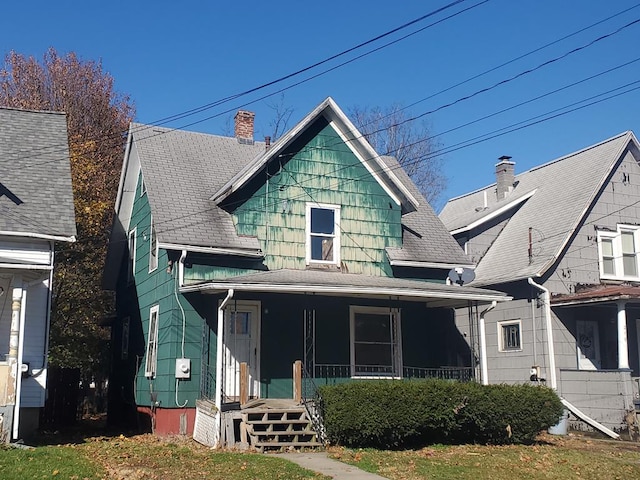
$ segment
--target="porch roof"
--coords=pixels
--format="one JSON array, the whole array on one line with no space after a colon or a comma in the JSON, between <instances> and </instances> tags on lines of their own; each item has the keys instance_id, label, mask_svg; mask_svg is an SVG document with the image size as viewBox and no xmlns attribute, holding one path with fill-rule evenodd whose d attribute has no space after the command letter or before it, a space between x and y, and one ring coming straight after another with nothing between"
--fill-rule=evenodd
<instances>
[{"instance_id":1,"label":"porch roof","mask_svg":"<svg viewBox=\"0 0 640 480\"><path fill-rule=\"evenodd\" d=\"M194 292L217 294L230 290L249 292L299 294L369 298L391 298L409 301L425 301L428 307L454 307L467 306L469 301L484 303L512 300L507 295L501 292L479 288L434 283L426 281L342 273L317 270L295 270L283 269L233 277L180 287L181 293Z\"/></svg>"},{"instance_id":2,"label":"porch roof","mask_svg":"<svg viewBox=\"0 0 640 480\"><path fill-rule=\"evenodd\" d=\"M622 300L640 302L640 286L622 285L607 285L588 289L573 294L561 295L552 298L551 305L555 307L566 306L576 306L582 304L588 304L610 302Z\"/></svg>"}]
</instances>

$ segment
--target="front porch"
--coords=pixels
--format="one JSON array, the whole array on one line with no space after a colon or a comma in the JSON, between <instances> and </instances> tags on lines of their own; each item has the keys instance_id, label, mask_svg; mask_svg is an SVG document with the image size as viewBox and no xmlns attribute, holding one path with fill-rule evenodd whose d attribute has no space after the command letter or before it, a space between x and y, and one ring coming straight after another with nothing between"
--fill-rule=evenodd
<instances>
[{"instance_id":1,"label":"front porch","mask_svg":"<svg viewBox=\"0 0 640 480\"><path fill-rule=\"evenodd\" d=\"M183 287L182 292L218 296L217 319L210 318L204 323L200 398L212 400L216 410L221 412L236 404L240 407L251 400L301 398L296 389L292 365L299 360L305 369L305 382L318 385L368 379L442 378L466 381L474 379L481 361L479 305L508 300L506 296L499 292L422 281L318 271L274 271ZM469 330L457 330L452 308L467 307L470 313ZM218 435L223 431L218 417Z\"/></svg>"}]
</instances>

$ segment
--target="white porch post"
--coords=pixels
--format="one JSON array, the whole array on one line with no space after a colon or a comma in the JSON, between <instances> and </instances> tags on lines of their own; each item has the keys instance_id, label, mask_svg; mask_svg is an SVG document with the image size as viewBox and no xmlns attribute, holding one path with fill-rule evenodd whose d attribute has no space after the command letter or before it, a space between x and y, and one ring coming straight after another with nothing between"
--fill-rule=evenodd
<instances>
[{"instance_id":1,"label":"white porch post","mask_svg":"<svg viewBox=\"0 0 640 480\"><path fill-rule=\"evenodd\" d=\"M483 385L488 385L488 370L487 355L486 338L485 319L485 315L490 311L496 307L498 301L493 301L491 305L481 312L479 319L480 354L481 380Z\"/></svg>"},{"instance_id":2,"label":"white porch post","mask_svg":"<svg viewBox=\"0 0 640 480\"><path fill-rule=\"evenodd\" d=\"M622 301L617 301L617 329L618 351L618 369L630 369L629 362L627 335L626 304Z\"/></svg>"},{"instance_id":3,"label":"white porch post","mask_svg":"<svg viewBox=\"0 0 640 480\"><path fill-rule=\"evenodd\" d=\"M215 437L214 446L218 446L220 440L221 430L221 415L223 382L223 350L224 346L223 342L224 326L224 310L229 300L234 296L234 289L229 289L225 298L220 304L218 310L216 348L216 387L214 399L216 410L217 408L216 416L217 414L216 423L217 431Z\"/></svg>"}]
</instances>

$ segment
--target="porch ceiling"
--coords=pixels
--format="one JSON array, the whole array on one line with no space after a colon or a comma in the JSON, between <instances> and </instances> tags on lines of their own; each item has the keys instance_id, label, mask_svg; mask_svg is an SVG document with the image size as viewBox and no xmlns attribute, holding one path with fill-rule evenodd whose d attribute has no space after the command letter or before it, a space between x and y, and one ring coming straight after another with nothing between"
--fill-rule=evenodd
<instances>
[{"instance_id":1,"label":"porch ceiling","mask_svg":"<svg viewBox=\"0 0 640 480\"><path fill-rule=\"evenodd\" d=\"M378 277L317 270L275 270L181 287L180 292L198 292L216 294L232 289L236 291L270 293L299 294L368 298L391 298L400 300L425 302L430 307L458 307L467 306L469 302L487 303L511 300L506 294L496 291L470 287L440 284L423 281L384 277Z\"/></svg>"},{"instance_id":2,"label":"porch ceiling","mask_svg":"<svg viewBox=\"0 0 640 480\"><path fill-rule=\"evenodd\" d=\"M551 306L555 307L587 305L597 303L601 303L623 301L630 303L640 303L640 287L627 285L607 285L588 289L572 294L562 295L552 298L551 302Z\"/></svg>"}]
</instances>

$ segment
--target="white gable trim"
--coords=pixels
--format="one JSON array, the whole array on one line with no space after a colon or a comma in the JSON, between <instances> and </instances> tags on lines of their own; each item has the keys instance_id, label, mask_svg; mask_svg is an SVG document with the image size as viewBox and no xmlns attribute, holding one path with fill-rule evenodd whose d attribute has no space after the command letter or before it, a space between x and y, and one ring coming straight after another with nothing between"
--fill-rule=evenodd
<instances>
[{"instance_id":1,"label":"white gable trim","mask_svg":"<svg viewBox=\"0 0 640 480\"><path fill-rule=\"evenodd\" d=\"M504 205L498 209L464 227L463 227L450 231L450 235L455 235L469 231L501 215L505 212L524 202L534 195L538 191L535 189L530 192Z\"/></svg>"},{"instance_id":2,"label":"white gable trim","mask_svg":"<svg viewBox=\"0 0 640 480\"><path fill-rule=\"evenodd\" d=\"M273 158L275 157L306 129L316 118L323 115L354 153L358 152L357 157L371 171L376 172L375 178L386 191L394 192L392 197L397 204L405 206L407 211L415 210L419 205L418 201L379 156L336 104L331 97L328 97L302 120L287 133L274 143L268 151L257 157L213 195L210 200L219 203L243 186ZM391 185L383 181L381 175L382 173L388 177ZM372 168L369 162L374 162L378 169ZM397 192L392 191L397 188Z\"/></svg>"},{"instance_id":3,"label":"white gable trim","mask_svg":"<svg viewBox=\"0 0 640 480\"><path fill-rule=\"evenodd\" d=\"M399 207L402 204L399 198L381 179L378 172L372 168L369 162L362 156L358 150L356 150L352 144L353 140L348 139L346 135L341 130L334 121L330 121L330 125L360 162L364 165L367 170L384 190ZM381 166L382 171L386 165L383 167ZM376 162L380 166L380 162Z\"/></svg>"},{"instance_id":4,"label":"white gable trim","mask_svg":"<svg viewBox=\"0 0 640 480\"><path fill-rule=\"evenodd\" d=\"M614 171L620 165L624 158L623 156L627 150L633 155L636 161L640 162L640 152L637 140L631 131L626 134L627 139L613 158L613 160L605 173L592 192L590 199L586 204L581 213L569 230L568 233L558 249L551 259L546 262L539 270L538 276L542 276L547 270L553 266L567 246L572 238L574 233L588 213L594 203L597 196L607 180L611 177Z\"/></svg>"}]
</instances>

